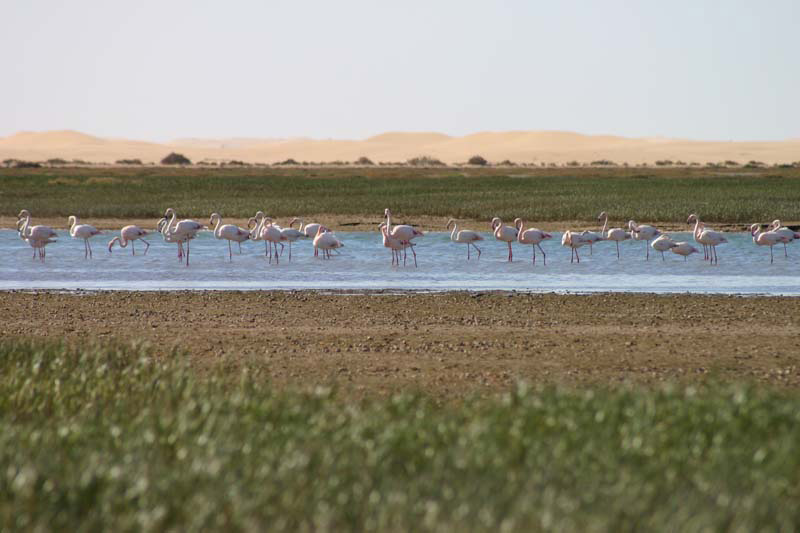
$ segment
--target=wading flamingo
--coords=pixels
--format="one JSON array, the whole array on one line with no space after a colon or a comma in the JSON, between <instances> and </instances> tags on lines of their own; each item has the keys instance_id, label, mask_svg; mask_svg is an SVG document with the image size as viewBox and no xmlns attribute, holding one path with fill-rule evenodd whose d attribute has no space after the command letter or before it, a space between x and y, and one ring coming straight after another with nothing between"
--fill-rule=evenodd
<instances>
[{"instance_id":1,"label":"wading flamingo","mask_svg":"<svg viewBox=\"0 0 800 533\"><path fill-rule=\"evenodd\" d=\"M290 224L290 228L292 226L293 222L298 221L300 222L299 231L303 232L307 238L311 238L313 239L316 235L321 224L317 223L313 223L305 224L302 218L294 218Z\"/></svg>"},{"instance_id":2,"label":"wading flamingo","mask_svg":"<svg viewBox=\"0 0 800 533\"><path fill-rule=\"evenodd\" d=\"M775 231L762 231L760 224L751 224L750 229L753 241L756 245L763 246L768 246L770 251L770 264L774 263L773 248L777 244L781 243L785 244L789 242L788 238L783 236Z\"/></svg>"},{"instance_id":3,"label":"wading flamingo","mask_svg":"<svg viewBox=\"0 0 800 533\"><path fill-rule=\"evenodd\" d=\"M270 265L273 257L273 247L274 249L274 256L276 260L276 264L279 264L279 253L277 248L279 244L283 247L282 240L281 228L277 225L273 223L273 219L269 217L264 217L261 222L260 229L259 229L261 240L264 240L267 248L267 253Z\"/></svg>"},{"instance_id":4,"label":"wading flamingo","mask_svg":"<svg viewBox=\"0 0 800 533\"><path fill-rule=\"evenodd\" d=\"M516 228L509 226L503 224L502 220L498 217L494 217L491 222L491 227L494 235L497 240L508 243L508 260L510 263L513 259L512 244L513 241L517 240L517 235L518 233Z\"/></svg>"},{"instance_id":5,"label":"wading flamingo","mask_svg":"<svg viewBox=\"0 0 800 533\"><path fill-rule=\"evenodd\" d=\"M664 252L670 250L676 246L677 246L677 243L671 239L667 234L662 234L652 241L650 245L653 249L661 253L662 261L665 261Z\"/></svg>"},{"instance_id":6,"label":"wading flamingo","mask_svg":"<svg viewBox=\"0 0 800 533\"><path fill-rule=\"evenodd\" d=\"M614 241L616 245L617 257L620 258L619 242L631 239L631 234L627 231L621 228L614 228L608 229L608 214L603 210L598 217L598 221L602 219L603 221L603 226L601 233L603 240Z\"/></svg>"},{"instance_id":7,"label":"wading flamingo","mask_svg":"<svg viewBox=\"0 0 800 533\"><path fill-rule=\"evenodd\" d=\"M323 250L323 258L330 259L331 256L330 251L341 247L345 245L327 228L320 226L318 232L313 241L314 248ZM386 230L388 235L388 224Z\"/></svg>"},{"instance_id":8,"label":"wading flamingo","mask_svg":"<svg viewBox=\"0 0 800 533\"><path fill-rule=\"evenodd\" d=\"M409 225L396 225L392 228L391 219L391 212L387 207L384 212L384 216L386 219L386 226L387 234L391 237L400 240L402 243L410 245L412 240L415 238L424 236L424 233L415 229ZM406 249L410 247L414 256L415 266L417 265L416 253L414 247L408 246L404 250L404 261L407 254Z\"/></svg>"},{"instance_id":9,"label":"wading flamingo","mask_svg":"<svg viewBox=\"0 0 800 533\"><path fill-rule=\"evenodd\" d=\"M632 238L639 241L646 241L646 260L649 260L649 255L650 241L662 233L655 227L648 225L638 225L634 220L630 220L628 225Z\"/></svg>"},{"instance_id":10,"label":"wading flamingo","mask_svg":"<svg viewBox=\"0 0 800 533\"><path fill-rule=\"evenodd\" d=\"M571 248L572 252L571 259L572 264L577 257L577 262L580 263L580 260L577 249L589 243L583 241L580 233L575 231L568 230L564 232L562 239L562 246Z\"/></svg>"},{"instance_id":11,"label":"wading flamingo","mask_svg":"<svg viewBox=\"0 0 800 533\"><path fill-rule=\"evenodd\" d=\"M169 237L174 242L182 243L186 241L186 266L189 267L190 246L190 242L204 226L194 220L186 219L176 222L177 216L173 208L168 208L165 212L164 218L169 219L169 221L163 229L162 234L165 238ZM182 252L182 244L180 247L179 254Z\"/></svg>"},{"instance_id":12,"label":"wading flamingo","mask_svg":"<svg viewBox=\"0 0 800 533\"><path fill-rule=\"evenodd\" d=\"M800 232L795 232L789 228L784 226L782 227L781 219L775 219L772 223L768 229L777 233L786 239L784 245L785 257L788 257L787 244L795 240L800 239Z\"/></svg>"},{"instance_id":13,"label":"wading flamingo","mask_svg":"<svg viewBox=\"0 0 800 533\"><path fill-rule=\"evenodd\" d=\"M474 247L478 254L478 259L480 259L481 251L474 243L485 239L477 232L469 230L458 230L457 221L451 218L447 223L446 227L449 231L451 224L453 228L450 235L450 240L456 243L466 244L467 248L467 259L470 260L470 246Z\"/></svg>"},{"instance_id":14,"label":"wading flamingo","mask_svg":"<svg viewBox=\"0 0 800 533\"><path fill-rule=\"evenodd\" d=\"M37 251L41 261L44 262L46 255L45 245L55 242L57 234L51 227L43 225L30 226L31 216L29 210L23 209L18 215L17 227L21 239L25 241L34 248L33 258L36 259Z\"/></svg>"},{"instance_id":15,"label":"wading flamingo","mask_svg":"<svg viewBox=\"0 0 800 533\"><path fill-rule=\"evenodd\" d=\"M180 262L184 256L183 243L187 242L195 237L195 235L190 236L179 236L174 234L168 233L168 220L165 218L161 218L157 224L157 230L162 236L165 242L177 244L177 257Z\"/></svg>"},{"instance_id":16,"label":"wading flamingo","mask_svg":"<svg viewBox=\"0 0 800 533\"><path fill-rule=\"evenodd\" d=\"M399 266L400 256L400 251L410 246L416 246L412 243L404 243L396 239L389 236L386 229L386 223L384 221L378 226L382 234L383 241L383 245L391 250L392 250L392 265L396 265ZM404 259L404 267L406 263Z\"/></svg>"},{"instance_id":17,"label":"wading flamingo","mask_svg":"<svg viewBox=\"0 0 800 533\"><path fill-rule=\"evenodd\" d=\"M546 254L539 244L544 240L551 239L552 235L537 228L524 229L524 221L520 218L515 219L515 224L518 234L518 242L525 245L532 245L532 261L535 265L536 255L536 248L538 247L543 256L545 266L546 264Z\"/></svg>"},{"instance_id":18,"label":"wading flamingo","mask_svg":"<svg viewBox=\"0 0 800 533\"><path fill-rule=\"evenodd\" d=\"M89 239L102 233L93 226L86 224L78 224L78 220L76 216L68 216L69 233L72 238L79 239L83 239L84 243L85 259L92 257L92 250L90 244Z\"/></svg>"},{"instance_id":19,"label":"wading flamingo","mask_svg":"<svg viewBox=\"0 0 800 533\"><path fill-rule=\"evenodd\" d=\"M693 246L688 242L683 241L681 242L676 242L674 247L671 248L670 251L675 254L680 255L684 257L685 261L687 261L688 256L694 253L699 253L699 250Z\"/></svg>"},{"instance_id":20,"label":"wading flamingo","mask_svg":"<svg viewBox=\"0 0 800 533\"><path fill-rule=\"evenodd\" d=\"M232 242L237 242L239 246L239 253L241 253L241 242L249 239L250 235L249 231L232 224L226 224L222 225L222 216L216 212L211 214L209 224L213 229L214 237L218 239L224 239L228 241L229 251L229 261L232 261Z\"/></svg>"},{"instance_id":21,"label":"wading flamingo","mask_svg":"<svg viewBox=\"0 0 800 533\"><path fill-rule=\"evenodd\" d=\"M716 250L716 246L728 242L724 235L720 232L706 229L696 214L691 214L687 220L687 224L695 223L694 233L696 241L709 247L709 252L708 254L711 264L718 264L718 258Z\"/></svg>"},{"instance_id":22,"label":"wading flamingo","mask_svg":"<svg viewBox=\"0 0 800 533\"><path fill-rule=\"evenodd\" d=\"M126 248L129 242L131 244L132 250L132 255L135 255L135 241L140 240L145 243L146 247L144 254L145 256L150 247L150 243L142 237L148 235L148 231L142 229L135 225L126 225L120 231L120 236L115 236L108 244L108 250L110 254L115 243L118 243L121 248ZM163 219L166 224L165 219Z\"/></svg>"},{"instance_id":23,"label":"wading flamingo","mask_svg":"<svg viewBox=\"0 0 800 533\"><path fill-rule=\"evenodd\" d=\"M40 261L44 261L46 245L56 242L56 238L52 238L41 240L34 240L23 236L21 230L24 220L18 220L17 225L17 229L21 239L32 247L33 251L32 260L34 260L38 257Z\"/></svg>"},{"instance_id":24,"label":"wading flamingo","mask_svg":"<svg viewBox=\"0 0 800 533\"><path fill-rule=\"evenodd\" d=\"M299 219L293 218L290 222L288 228L281 228L281 232L282 240L289 242L289 261L291 261L292 253L292 244L301 238L309 238L302 230L296 229L292 227L294 223ZM282 254L283 248L281 252Z\"/></svg>"}]
</instances>

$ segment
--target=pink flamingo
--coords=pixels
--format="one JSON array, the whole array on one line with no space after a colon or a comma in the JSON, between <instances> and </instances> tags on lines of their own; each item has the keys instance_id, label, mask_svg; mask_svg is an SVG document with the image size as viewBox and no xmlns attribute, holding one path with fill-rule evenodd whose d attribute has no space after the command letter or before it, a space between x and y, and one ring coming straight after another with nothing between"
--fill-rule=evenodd
<instances>
[{"instance_id":1,"label":"pink flamingo","mask_svg":"<svg viewBox=\"0 0 800 533\"><path fill-rule=\"evenodd\" d=\"M224 239L228 241L229 251L229 261L232 261L232 251L231 242L237 242L239 246L239 252L241 255L241 242L249 239L250 235L249 231L232 224L226 224L222 225L222 217L217 213L212 213L210 217L210 226L214 226L214 237L218 239Z\"/></svg>"},{"instance_id":2,"label":"pink flamingo","mask_svg":"<svg viewBox=\"0 0 800 533\"><path fill-rule=\"evenodd\" d=\"M787 244L795 240L800 239L800 232L795 232L786 226L782 227L781 219L775 219L772 223L769 229L777 233L786 239L783 244L784 244L785 257L789 258L788 257Z\"/></svg>"},{"instance_id":3,"label":"pink flamingo","mask_svg":"<svg viewBox=\"0 0 800 533\"><path fill-rule=\"evenodd\" d=\"M458 230L457 221L451 218L446 225L446 229L449 229L452 224L453 228L450 237L451 241L467 245L467 259L470 260L470 246L474 247L478 254L478 259L480 259L481 251L475 244L476 242L484 240L483 236L474 231L466 230Z\"/></svg>"},{"instance_id":4,"label":"pink flamingo","mask_svg":"<svg viewBox=\"0 0 800 533\"><path fill-rule=\"evenodd\" d=\"M756 245L763 246L768 246L770 250L770 264L774 263L773 248L776 244L782 243L785 245L789 242L788 237L786 237L773 230L767 231L762 231L760 224L751 224L750 229L753 241Z\"/></svg>"},{"instance_id":5,"label":"pink flamingo","mask_svg":"<svg viewBox=\"0 0 800 533\"><path fill-rule=\"evenodd\" d=\"M78 220L76 216L68 216L69 233L72 238L83 239L84 243L85 259L92 257L92 250L89 241L89 239L102 233L93 226L86 224L78 224Z\"/></svg>"},{"instance_id":6,"label":"pink flamingo","mask_svg":"<svg viewBox=\"0 0 800 533\"><path fill-rule=\"evenodd\" d=\"M683 241L681 242L676 242L674 247L670 248L670 251L675 254L680 255L684 257L685 261L687 261L689 255L695 253L699 253L699 250L687 242Z\"/></svg>"},{"instance_id":7,"label":"pink flamingo","mask_svg":"<svg viewBox=\"0 0 800 533\"><path fill-rule=\"evenodd\" d=\"M313 241L314 248L323 250L323 257L329 260L331 256L330 251L341 247L345 245L340 240L336 238L332 231L323 226L319 226L318 232ZM386 230L388 233L388 226Z\"/></svg>"},{"instance_id":8,"label":"pink flamingo","mask_svg":"<svg viewBox=\"0 0 800 533\"><path fill-rule=\"evenodd\" d=\"M20 238L27 242L34 248L33 260L38 255L41 261L44 262L46 255L46 245L56 241L57 234L51 227L43 225L30 226L31 216L29 210L23 209L18 215L17 225Z\"/></svg>"},{"instance_id":9,"label":"pink flamingo","mask_svg":"<svg viewBox=\"0 0 800 533\"><path fill-rule=\"evenodd\" d=\"M614 228L608 229L608 214L603 210L598 217L598 221L602 219L603 221L603 227L601 231L602 240L614 241L616 245L617 257L620 258L619 242L631 239L631 234L623 229L621 228Z\"/></svg>"},{"instance_id":10,"label":"pink flamingo","mask_svg":"<svg viewBox=\"0 0 800 533\"><path fill-rule=\"evenodd\" d=\"M182 253L182 243L186 242L187 246L185 255L187 268L189 266L190 246L190 241L195 238L197 233L205 227L201 224L193 220L187 219L176 221L177 216L173 208L168 208L165 212L164 219L169 218L169 222L162 228L162 233L168 242L179 242L179 258Z\"/></svg>"},{"instance_id":11,"label":"pink flamingo","mask_svg":"<svg viewBox=\"0 0 800 533\"><path fill-rule=\"evenodd\" d=\"M634 220L630 220L628 224L633 240L646 241L646 260L649 260L650 241L662 233L655 227L648 225L638 225Z\"/></svg>"},{"instance_id":12,"label":"pink flamingo","mask_svg":"<svg viewBox=\"0 0 800 533\"><path fill-rule=\"evenodd\" d=\"M532 261L535 265L536 255L536 248L538 247L543 256L545 266L546 264L546 254L539 244L544 240L551 239L552 235L537 228L524 229L524 222L520 217L515 220L515 227L517 228L518 236L518 241L522 244L528 244L532 245L533 257Z\"/></svg>"},{"instance_id":13,"label":"pink flamingo","mask_svg":"<svg viewBox=\"0 0 800 533\"><path fill-rule=\"evenodd\" d=\"M693 232L696 240L699 243L709 247L708 257L712 264L718 264L718 258L716 250L716 246L728 242L722 233L705 228L704 225L696 214L691 214L687 220L687 224L695 223L695 227Z\"/></svg>"},{"instance_id":14,"label":"pink flamingo","mask_svg":"<svg viewBox=\"0 0 800 533\"><path fill-rule=\"evenodd\" d=\"M410 245L413 239L424 236L424 233L415 229L409 225L396 225L392 228L391 219L391 212L387 207L384 212L384 215L386 219L386 230L388 235L393 238L398 240L402 243ZM404 258L407 254L406 249L410 247L414 256L415 266L417 263L416 254L414 247L408 246L404 251Z\"/></svg>"},{"instance_id":15,"label":"pink flamingo","mask_svg":"<svg viewBox=\"0 0 800 533\"><path fill-rule=\"evenodd\" d=\"M383 222L378 226L382 234L383 241L383 245L392 251L392 265L396 265L399 266L400 256L400 251L410 246L416 246L412 243L407 244L389 236L386 228L386 224ZM415 261L415 268L417 265Z\"/></svg>"},{"instance_id":16,"label":"pink flamingo","mask_svg":"<svg viewBox=\"0 0 800 533\"><path fill-rule=\"evenodd\" d=\"M572 252L571 259L572 264L577 257L577 262L580 263L579 253L577 249L589 243L584 241L580 233L575 231L567 230L562 236L562 246L571 248Z\"/></svg>"},{"instance_id":17,"label":"pink flamingo","mask_svg":"<svg viewBox=\"0 0 800 533\"><path fill-rule=\"evenodd\" d=\"M274 256L276 260L276 264L279 264L279 260L278 245L283 246L282 242L283 238L281 232L281 228L275 224L273 224L273 219L269 217L264 217L261 222L260 233L261 239L264 240L268 251L269 263L271 264L273 253L273 246L274 248Z\"/></svg>"},{"instance_id":18,"label":"pink flamingo","mask_svg":"<svg viewBox=\"0 0 800 533\"><path fill-rule=\"evenodd\" d=\"M129 242L131 244L132 250L132 255L135 255L135 241L140 240L145 243L146 247L144 254L145 256L150 246L148 241L143 238L150 232L142 229L135 225L126 225L120 231L120 236L115 236L108 244L108 250L110 254L115 243L118 243L121 248L126 248Z\"/></svg>"},{"instance_id":19,"label":"pink flamingo","mask_svg":"<svg viewBox=\"0 0 800 533\"><path fill-rule=\"evenodd\" d=\"M502 220L498 217L494 217L491 222L492 231L496 239L503 242L506 242L508 246L508 260L510 263L513 259L512 244L513 241L517 240L517 229L503 224Z\"/></svg>"}]
</instances>

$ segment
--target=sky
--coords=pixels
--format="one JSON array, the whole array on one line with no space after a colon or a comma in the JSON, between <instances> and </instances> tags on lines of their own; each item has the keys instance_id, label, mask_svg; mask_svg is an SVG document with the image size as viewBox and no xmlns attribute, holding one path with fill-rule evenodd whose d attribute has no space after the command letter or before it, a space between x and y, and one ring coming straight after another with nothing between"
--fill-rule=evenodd
<instances>
[{"instance_id":1,"label":"sky","mask_svg":"<svg viewBox=\"0 0 800 533\"><path fill-rule=\"evenodd\" d=\"M202 0L0 0L0 137L23 131L72 129L100 136L160 141L178 138L293 137L360 139L388 131L435 131L457 136L481 131L556 130L638 137L656 136L716 140L776 140L800 138L800 3L796 0L740 1L668 0L555 0L543 1L397 0L253 0L206 1Z\"/></svg>"}]
</instances>

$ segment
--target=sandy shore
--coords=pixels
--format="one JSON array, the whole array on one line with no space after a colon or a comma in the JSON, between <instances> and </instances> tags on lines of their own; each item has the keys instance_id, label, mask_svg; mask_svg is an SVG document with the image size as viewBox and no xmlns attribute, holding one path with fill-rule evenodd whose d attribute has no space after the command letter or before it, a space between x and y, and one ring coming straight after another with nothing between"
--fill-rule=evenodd
<instances>
[{"instance_id":1,"label":"sandy shore","mask_svg":"<svg viewBox=\"0 0 800 533\"><path fill-rule=\"evenodd\" d=\"M800 386L800 298L617 294L574 295L494 293L394 294L334 294L305 291L301 292L102 292L96 293L0 292L0 308L4 317L0 329L3 338L36 337L82 342L94 339L150 342L161 355L176 347L188 352L199 368L220 361L233 367L251 363L264 367L276 385L334 384L354 395L381 394L402 389L421 389L443 396L459 396L471 392L501 390L522 379L534 383L648 383L708 379L755 380L790 386Z\"/></svg>"}]
</instances>

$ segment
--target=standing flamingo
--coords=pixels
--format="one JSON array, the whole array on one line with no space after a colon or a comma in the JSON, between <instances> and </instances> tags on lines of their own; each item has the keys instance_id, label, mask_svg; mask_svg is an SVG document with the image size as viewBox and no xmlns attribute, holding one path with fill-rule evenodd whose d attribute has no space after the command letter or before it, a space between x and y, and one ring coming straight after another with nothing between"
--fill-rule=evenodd
<instances>
[{"instance_id":1,"label":"standing flamingo","mask_svg":"<svg viewBox=\"0 0 800 533\"><path fill-rule=\"evenodd\" d=\"M241 242L248 240L250 236L250 232L247 230L232 224L226 224L222 225L222 216L216 212L211 214L210 219L210 226L214 227L213 231L215 238L228 240L229 252L229 261L232 261L232 242L237 242L239 245L241 254Z\"/></svg>"},{"instance_id":2,"label":"standing flamingo","mask_svg":"<svg viewBox=\"0 0 800 533\"><path fill-rule=\"evenodd\" d=\"M392 228L391 219L391 212L387 207L384 212L384 215L386 219L386 230L388 235L393 238L397 239L401 242L410 245L412 240L415 238L424 236L424 233L415 229L409 225L396 225ZM410 247L414 256L415 266L417 263L416 253L414 247ZM407 252L404 249L404 258Z\"/></svg>"},{"instance_id":3,"label":"standing flamingo","mask_svg":"<svg viewBox=\"0 0 800 533\"><path fill-rule=\"evenodd\" d=\"M289 242L289 261L291 261L292 253L292 244L301 238L308 238L305 232L298 229L292 227L294 223L299 219L294 218L289 222L289 227L280 229L282 238L282 240Z\"/></svg>"},{"instance_id":4,"label":"standing flamingo","mask_svg":"<svg viewBox=\"0 0 800 533\"><path fill-rule=\"evenodd\" d=\"M120 231L120 236L115 236L108 244L108 250L111 254L114 243L118 243L121 248L126 248L129 242L131 244L132 250L132 255L135 255L135 241L140 240L145 243L146 247L144 254L145 256L150 247L150 243L142 237L148 235L148 231L142 229L135 225L126 225Z\"/></svg>"},{"instance_id":5,"label":"standing flamingo","mask_svg":"<svg viewBox=\"0 0 800 533\"><path fill-rule=\"evenodd\" d=\"M46 255L45 245L55 242L57 234L50 226L40 225L30 226L31 216L29 210L23 209L18 215L18 220L17 225L20 238L29 243L34 249L33 259L35 259L38 252L40 260L44 262Z\"/></svg>"},{"instance_id":6,"label":"standing flamingo","mask_svg":"<svg viewBox=\"0 0 800 533\"><path fill-rule=\"evenodd\" d=\"M696 214L691 214L687 220L687 224L695 223L694 233L696 241L709 247L709 252L708 254L711 264L718 264L718 258L716 250L716 246L728 242L722 233L708 229L707 230Z\"/></svg>"},{"instance_id":7,"label":"standing flamingo","mask_svg":"<svg viewBox=\"0 0 800 533\"><path fill-rule=\"evenodd\" d=\"M102 233L93 226L86 224L78 224L78 220L76 216L68 216L69 233L72 238L83 239L84 243L85 259L92 257L92 250L90 244L89 239Z\"/></svg>"},{"instance_id":8,"label":"standing flamingo","mask_svg":"<svg viewBox=\"0 0 800 533\"><path fill-rule=\"evenodd\" d=\"M518 236L518 242L525 245L530 244L532 247L533 256L532 261L535 265L536 255L536 248L538 247L543 256L545 266L546 264L546 254L539 244L544 240L551 239L552 235L537 228L524 229L524 222L520 217L515 220L515 227L517 228Z\"/></svg>"},{"instance_id":9,"label":"standing flamingo","mask_svg":"<svg viewBox=\"0 0 800 533\"><path fill-rule=\"evenodd\" d=\"M383 222L378 226L382 234L383 242L384 247L391 249L392 253L392 265L396 265L399 266L400 256L400 251L410 246L415 246L415 244L402 242L388 235L385 222ZM416 261L414 266L417 266ZM404 260L404 266L406 264Z\"/></svg>"},{"instance_id":10,"label":"standing flamingo","mask_svg":"<svg viewBox=\"0 0 800 533\"><path fill-rule=\"evenodd\" d=\"M783 243L784 245L789 242L788 238L773 230L767 231L762 231L760 224L751 224L750 229L753 241L756 245L763 246L768 246L770 250L770 264L774 263L773 248L776 244Z\"/></svg>"},{"instance_id":11,"label":"standing flamingo","mask_svg":"<svg viewBox=\"0 0 800 533\"><path fill-rule=\"evenodd\" d=\"M311 223L305 224L302 218L294 218L290 224L290 228L295 221L299 221L300 223L299 231L305 234L306 238L314 238L316 235L321 224L317 223Z\"/></svg>"},{"instance_id":12,"label":"standing flamingo","mask_svg":"<svg viewBox=\"0 0 800 533\"><path fill-rule=\"evenodd\" d=\"M669 235L663 234L654 239L650 246L655 250L660 252L662 257L662 261L665 261L664 252L672 249L677 246L677 243L670 238Z\"/></svg>"},{"instance_id":13,"label":"standing flamingo","mask_svg":"<svg viewBox=\"0 0 800 533\"><path fill-rule=\"evenodd\" d=\"M513 227L504 225L502 221L499 217L494 217L491 222L491 226L495 237L498 241L506 242L508 246L508 260L510 263L513 259L512 246L511 242L517 240L517 229Z\"/></svg>"},{"instance_id":14,"label":"standing flamingo","mask_svg":"<svg viewBox=\"0 0 800 533\"><path fill-rule=\"evenodd\" d=\"M787 227L782 227L781 219L775 219L772 223L769 229L777 233L786 239L783 244L784 244L785 257L789 258L788 257L787 244L795 240L800 239L800 233L794 231Z\"/></svg>"},{"instance_id":15,"label":"standing flamingo","mask_svg":"<svg viewBox=\"0 0 800 533\"><path fill-rule=\"evenodd\" d=\"M323 250L323 258L330 259L330 251L344 246L344 244L327 228L320 226L318 232L313 241L314 248ZM388 235L388 224L385 229Z\"/></svg>"},{"instance_id":16,"label":"standing flamingo","mask_svg":"<svg viewBox=\"0 0 800 533\"><path fill-rule=\"evenodd\" d=\"M162 234L168 242L175 242L179 243L179 258L182 253L182 243L186 241L186 251L185 255L187 268L189 266L190 246L190 241L196 237L197 232L205 227L194 220L186 219L176 222L177 216L173 208L168 208L165 212L164 218L169 220L163 228Z\"/></svg>"},{"instance_id":17,"label":"standing flamingo","mask_svg":"<svg viewBox=\"0 0 800 533\"><path fill-rule=\"evenodd\" d=\"M453 227L450 237L451 241L467 245L467 259L470 260L470 246L474 247L478 254L478 259L480 259L481 251L474 243L485 239L478 232L467 230L458 230L457 221L451 218L447 223L446 229L450 229L451 224Z\"/></svg>"},{"instance_id":18,"label":"standing flamingo","mask_svg":"<svg viewBox=\"0 0 800 533\"><path fill-rule=\"evenodd\" d=\"M602 240L615 241L618 260L620 257L619 242L631 239L631 234L623 229L621 228L616 228L608 229L608 214L603 210L598 217L598 221L602 219L603 221L603 227L601 231Z\"/></svg>"},{"instance_id":19,"label":"standing flamingo","mask_svg":"<svg viewBox=\"0 0 800 533\"><path fill-rule=\"evenodd\" d=\"M273 246L274 248L274 255L276 260L276 264L279 264L278 244L283 245L281 241L283 240L280 227L273 223L273 219L269 217L264 217L262 220L259 231L262 240L264 240L266 245L270 264L273 256Z\"/></svg>"},{"instance_id":20,"label":"standing flamingo","mask_svg":"<svg viewBox=\"0 0 800 533\"><path fill-rule=\"evenodd\" d=\"M693 246L688 242L683 241L681 242L676 242L674 247L671 248L670 251L675 254L683 256L685 261L687 261L688 256L694 253L699 253L699 250Z\"/></svg>"},{"instance_id":21,"label":"standing flamingo","mask_svg":"<svg viewBox=\"0 0 800 533\"><path fill-rule=\"evenodd\" d=\"M589 243L582 239L581 233L575 231L567 230L562 236L562 246L571 248L572 253L571 258L571 263L573 263L576 257L579 264L580 260L577 249Z\"/></svg>"},{"instance_id":22,"label":"standing flamingo","mask_svg":"<svg viewBox=\"0 0 800 533\"><path fill-rule=\"evenodd\" d=\"M662 233L655 227L648 225L638 225L634 220L630 220L628 224L633 240L646 241L646 260L649 260L649 255L650 241Z\"/></svg>"},{"instance_id":23,"label":"standing flamingo","mask_svg":"<svg viewBox=\"0 0 800 533\"><path fill-rule=\"evenodd\" d=\"M602 229L600 234L592 231L587 230L581 233L582 238L589 244L590 248L590 255L593 255L593 244L600 241L605 240ZM599 222L600 217L598 217Z\"/></svg>"}]
</instances>

